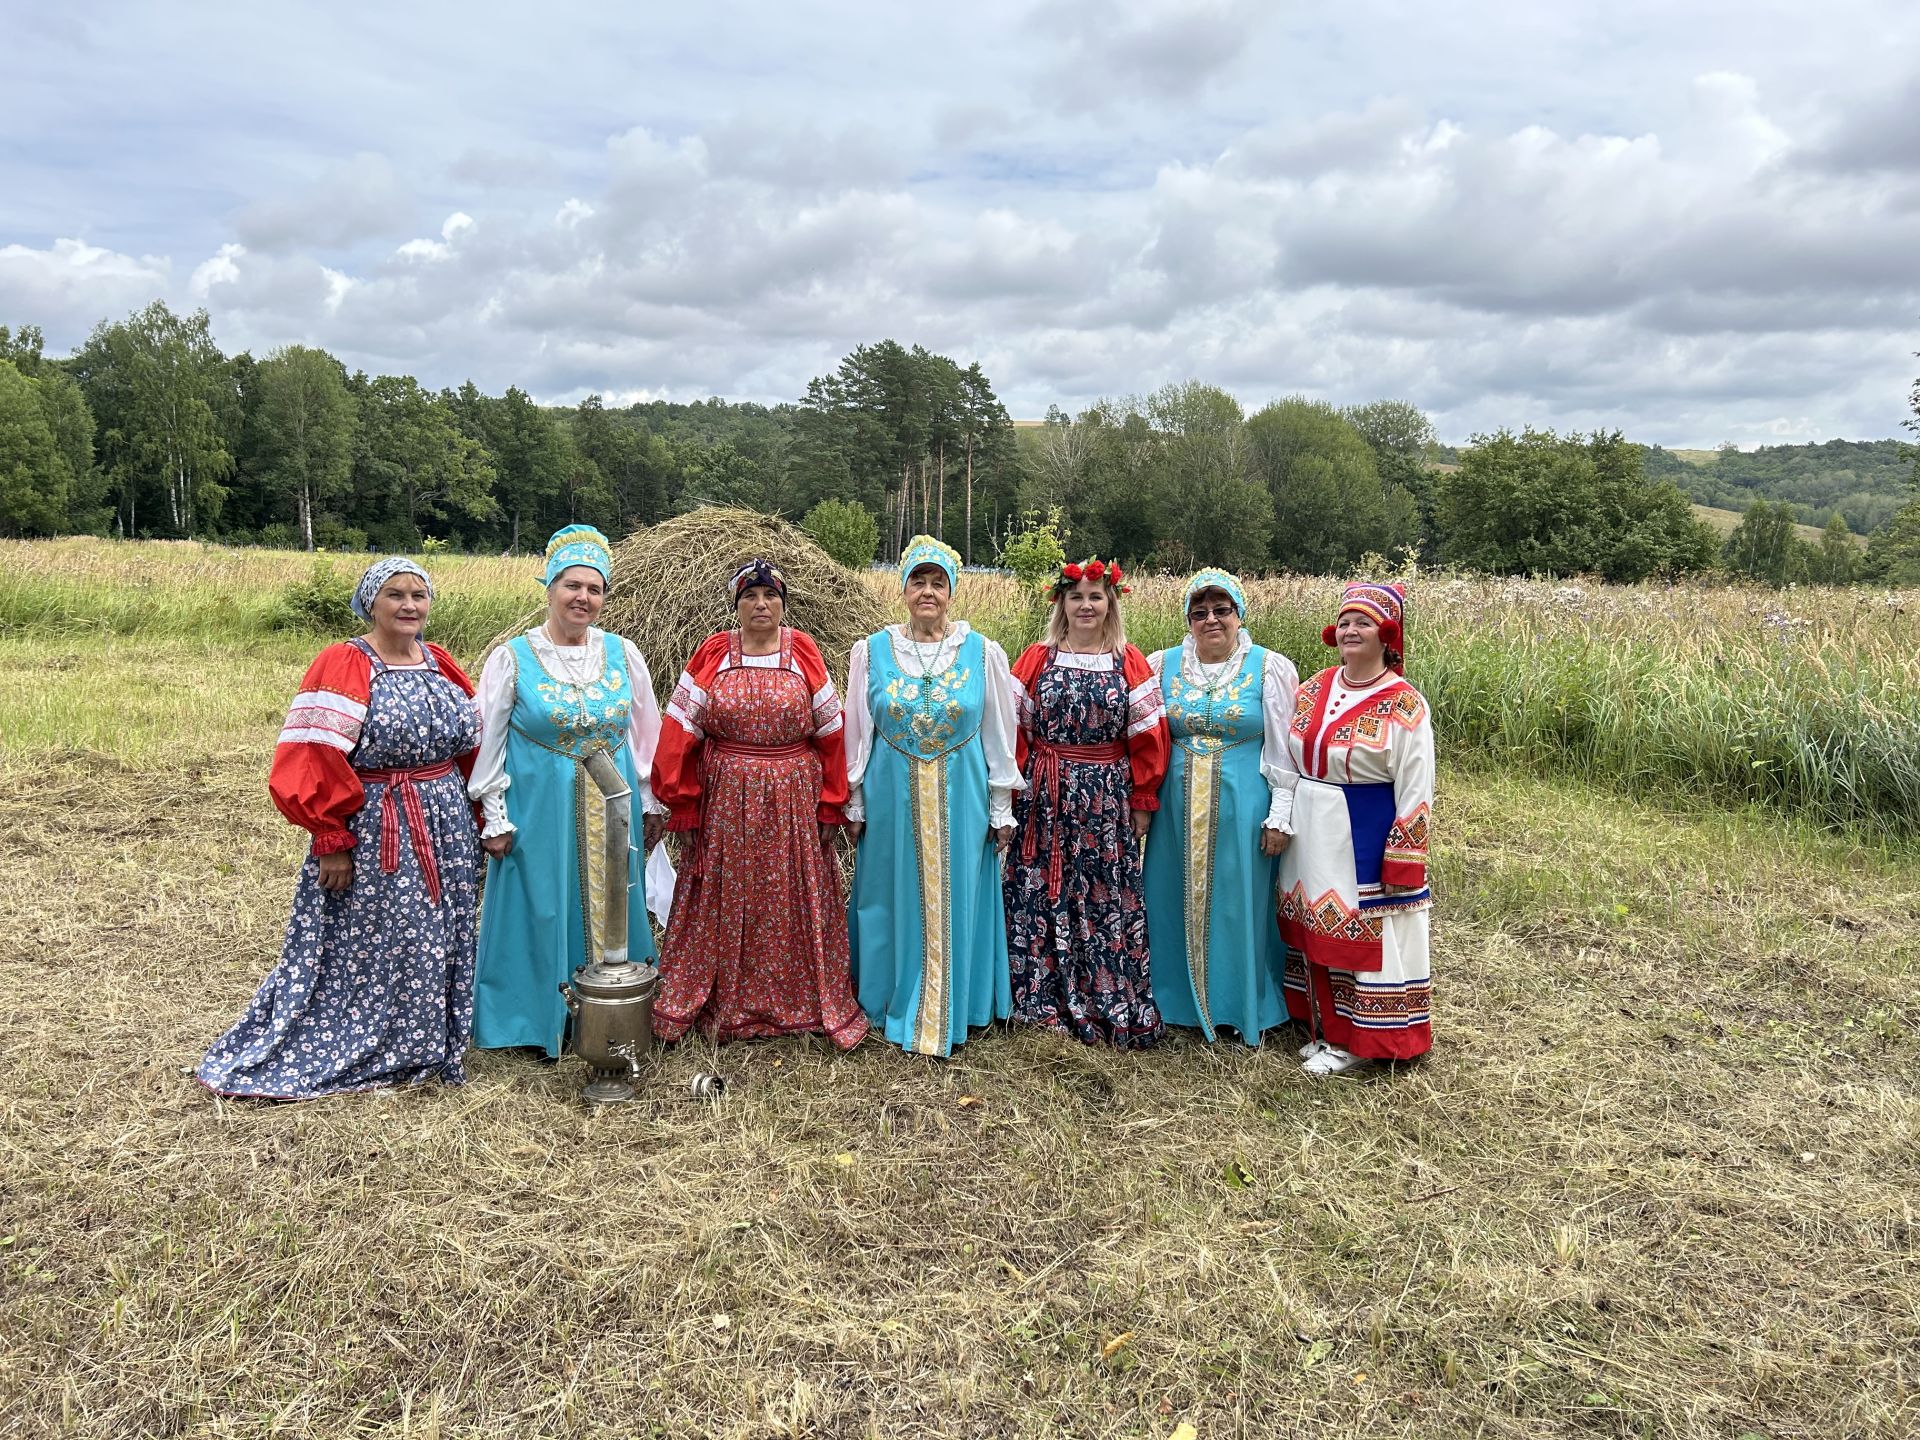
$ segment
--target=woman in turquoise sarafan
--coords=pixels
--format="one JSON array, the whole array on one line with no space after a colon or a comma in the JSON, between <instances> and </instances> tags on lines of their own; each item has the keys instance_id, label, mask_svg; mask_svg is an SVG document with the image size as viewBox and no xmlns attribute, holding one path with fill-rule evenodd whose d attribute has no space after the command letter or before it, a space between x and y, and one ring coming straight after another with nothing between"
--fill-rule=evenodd
<instances>
[{"instance_id":1,"label":"woman in turquoise sarafan","mask_svg":"<svg viewBox=\"0 0 1920 1440\"><path fill-rule=\"evenodd\" d=\"M1276 923L1274 898L1277 858L1289 844L1296 772L1285 742L1299 680L1288 659L1254 644L1243 627L1247 602L1238 578L1220 569L1202 569L1186 585L1187 636L1179 646L1156 653L1150 663L1161 682L1172 739L1171 761L1161 793L1162 819L1150 835L1144 869L1151 952L1152 990L1166 1024L1196 1027L1212 1042L1221 1026L1231 1028L1245 1044L1258 1046L1263 1032L1289 1018L1283 987L1285 951Z\"/></svg>"},{"instance_id":2,"label":"woman in turquoise sarafan","mask_svg":"<svg viewBox=\"0 0 1920 1440\"><path fill-rule=\"evenodd\" d=\"M1011 1015L1012 1001L998 854L1013 835L1012 792L1024 786L1017 767L1011 679L1006 655L998 644L948 617L961 557L944 543L922 534L910 541L899 566L908 620L888 626L852 650L850 658L847 717L850 830L859 846L850 909L852 967L858 999L873 1024L906 1051L946 1057L967 1038L968 1030Z\"/></svg>"},{"instance_id":3,"label":"woman in turquoise sarafan","mask_svg":"<svg viewBox=\"0 0 1920 1440\"><path fill-rule=\"evenodd\" d=\"M649 850L664 829L665 808L654 801L648 782L661 721L646 661L632 643L594 627L608 593L612 560L606 538L590 526L572 525L555 532L546 549L547 614L544 622L494 650L481 673L479 701L484 729L469 794L483 806L482 847L489 857L479 926L474 1035L479 1048L534 1047L558 1056L567 1015L560 987L578 966L623 943L635 963L652 963L656 953L647 921L640 849L629 852L628 932L623 938L604 933L604 801L585 765L590 753L605 749L632 792L635 831Z\"/></svg>"}]
</instances>

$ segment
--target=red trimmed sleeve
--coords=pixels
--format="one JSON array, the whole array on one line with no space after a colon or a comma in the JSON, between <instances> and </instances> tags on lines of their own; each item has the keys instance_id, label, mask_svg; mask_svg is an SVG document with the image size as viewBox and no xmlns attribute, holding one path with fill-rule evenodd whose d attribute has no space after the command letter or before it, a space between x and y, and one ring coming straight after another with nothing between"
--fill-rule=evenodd
<instances>
[{"instance_id":1,"label":"red trimmed sleeve","mask_svg":"<svg viewBox=\"0 0 1920 1440\"><path fill-rule=\"evenodd\" d=\"M269 792L275 806L289 822L311 833L313 854L322 855L350 850L356 843L348 824L364 803L364 787L349 761L364 725L370 691L370 662L358 647L342 643L324 649L305 674L277 742L268 779Z\"/></svg>"},{"instance_id":2,"label":"red trimmed sleeve","mask_svg":"<svg viewBox=\"0 0 1920 1440\"><path fill-rule=\"evenodd\" d=\"M1041 642L1028 646L1009 669L1013 687L1013 705L1015 717L1015 736L1016 764L1022 774L1026 775L1030 745L1030 737L1035 717L1037 683L1049 660L1050 648Z\"/></svg>"},{"instance_id":3,"label":"red trimmed sleeve","mask_svg":"<svg viewBox=\"0 0 1920 1440\"><path fill-rule=\"evenodd\" d=\"M1387 835L1381 871L1381 883L1418 889L1426 885L1431 806L1433 797L1435 748L1429 707L1420 696L1419 714L1409 726L1395 728L1390 755L1396 817Z\"/></svg>"},{"instance_id":4,"label":"red trimmed sleeve","mask_svg":"<svg viewBox=\"0 0 1920 1440\"><path fill-rule=\"evenodd\" d=\"M791 652L809 688L813 712L813 732L810 742L821 760L822 778L817 815L820 824L845 824L844 809L849 796L844 715L838 695L820 651L811 636L796 630L791 633Z\"/></svg>"},{"instance_id":5,"label":"red trimmed sleeve","mask_svg":"<svg viewBox=\"0 0 1920 1440\"><path fill-rule=\"evenodd\" d=\"M1128 688L1128 725L1126 741L1129 755L1132 786L1130 809L1155 812L1159 807L1158 791L1168 768L1171 744L1159 679L1140 650L1129 643L1122 654L1123 679Z\"/></svg>"},{"instance_id":6,"label":"red trimmed sleeve","mask_svg":"<svg viewBox=\"0 0 1920 1440\"><path fill-rule=\"evenodd\" d=\"M708 690L730 647L730 638L725 632L708 637L696 650L679 677L662 718L658 744L653 757L651 784L655 798L669 809L669 830L688 831L699 828L702 793L700 758Z\"/></svg>"}]
</instances>

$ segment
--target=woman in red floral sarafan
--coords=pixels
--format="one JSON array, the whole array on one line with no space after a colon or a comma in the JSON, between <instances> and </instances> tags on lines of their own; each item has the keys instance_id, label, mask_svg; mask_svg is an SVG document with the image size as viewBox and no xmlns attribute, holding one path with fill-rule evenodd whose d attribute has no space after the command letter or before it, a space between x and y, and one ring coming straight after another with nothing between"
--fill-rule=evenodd
<instances>
[{"instance_id":1,"label":"woman in red floral sarafan","mask_svg":"<svg viewBox=\"0 0 1920 1440\"><path fill-rule=\"evenodd\" d=\"M1142 652L1126 642L1120 606L1126 588L1119 564L1095 559L1065 566L1055 582L1046 640L1027 648L1012 668L1017 712L1019 761L1027 786L1015 809L1019 830L1003 879L1016 1021L1044 1026L1087 1042L1134 1049L1155 1043L1163 1026L1151 993L1140 847L1158 804L1157 793L1168 763L1169 739L1158 682Z\"/></svg>"},{"instance_id":2,"label":"woman in red floral sarafan","mask_svg":"<svg viewBox=\"0 0 1920 1440\"><path fill-rule=\"evenodd\" d=\"M661 954L662 988L653 1010L653 1031L666 1041L696 1030L720 1040L821 1032L844 1050L862 1040L869 1025L851 990L845 904L829 839L849 796L840 701L813 638L781 624L787 587L780 569L759 558L741 566L728 583L740 628L711 636L699 646L680 677L665 714L651 778L655 797L670 809L669 831L684 836L684 857Z\"/></svg>"}]
</instances>

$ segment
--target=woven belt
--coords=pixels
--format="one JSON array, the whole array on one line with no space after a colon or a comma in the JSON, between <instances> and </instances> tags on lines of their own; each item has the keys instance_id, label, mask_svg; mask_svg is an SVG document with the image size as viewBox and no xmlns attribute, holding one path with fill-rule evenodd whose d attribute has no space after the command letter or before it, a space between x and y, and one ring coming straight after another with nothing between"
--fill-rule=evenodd
<instances>
[{"instance_id":1,"label":"woven belt","mask_svg":"<svg viewBox=\"0 0 1920 1440\"><path fill-rule=\"evenodd\" d=\"M387 787L382 796L380 824L380 869L387 874L398 870L400 814L404 813L414 852L419 861L429 898L436 906L441 900L441 884L432 843L416 783L442 778L454 772L456 763L452 759L416 768L364 769L356 771L364 785L383 784Z\"/></svg>"},{"instance_id":2,"label":"woven belt","mask_svg":"<svg viewBox=\"0 0 1920 1440\"><path fill-rule=\"evenodd\" d=\"M1050 823L1048 870L1049 901L1058 901L1063 875L1059 798L1064 763L1120 763L1129 759L1125 741L1077 745L1057 745L1035 739L1030 741L1029 785L1031 794L1046 785ZM1031 862L1036 858L1038 841L1035 808L1030 804L1021 853L1023 861Z\"/></svg>"}]
</instances>

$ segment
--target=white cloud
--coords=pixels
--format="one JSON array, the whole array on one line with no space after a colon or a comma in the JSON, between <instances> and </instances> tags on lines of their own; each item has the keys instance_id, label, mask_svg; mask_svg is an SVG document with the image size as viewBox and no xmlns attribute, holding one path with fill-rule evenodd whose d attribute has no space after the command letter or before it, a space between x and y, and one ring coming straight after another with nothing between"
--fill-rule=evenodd
<instances>
[{"instance_id":1,"label":"white cloud","mask_svg":"<svg viewBox=\"0 0 1920 1440\"><path fill-rule=\"evenodd\" d=\"M0 164L15 243L0 247L0 322L43 324L58 345L157 296L207 306L228 348L324 343L350 365L538 394L790 399L855 345L888 336L983 362L1016 415L1197 376L1231 386L1249 406L1298 390L1345 402L1396 394L1432 411L1449 437L1503 424L1612 425L1671 444L1791 434L1890 434L1904 414L1920 317L1920 164L1910 143L1920 86L1853 77L1920 74L1920 11L1885 0L1831 0L1815 30L1783 0L1576 3L1522 16L1479 0L1445 15L1362 0L1337 13L1230 0L1146 0L1121 12L1083 0L980 0L967 7L766 9L716 42L698 16L597 14L526 45L500 43L517 11L477 0L455 30L401 8L378 38L313 24L296 64L262 66L296 14L188 38L133 14L80 57L57 26L25 32L20 142ZM356 105L336 104L343 73L357 76Z\"/></svg>"}]
</instances>

